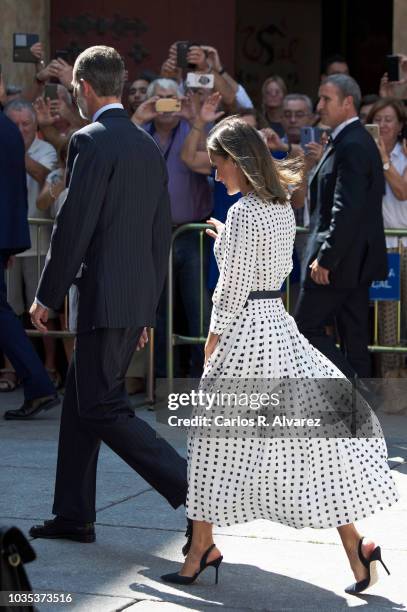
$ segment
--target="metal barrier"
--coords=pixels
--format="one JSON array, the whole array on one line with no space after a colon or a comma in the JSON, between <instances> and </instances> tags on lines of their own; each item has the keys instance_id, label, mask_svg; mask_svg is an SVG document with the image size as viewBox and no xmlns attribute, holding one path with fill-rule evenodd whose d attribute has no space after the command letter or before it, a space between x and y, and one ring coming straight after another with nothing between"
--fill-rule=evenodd
<instances>
[{"instance_id":1,"label":"metal barrier","mask_svg":"<svg viewBox=\"0 0 407 612\"><path fill-rule=\"evenodd\" d=\"M205 281L204 276L204 231L209 228L207 223L191 223L180 226L176 229L172 236L169 259L167 283L167 377L172 379L174 374L174 364L173 347L177 344L204 344L206 340L206 336L207 330L204 330L204 306L203 301L204 285ZM175 334L173 332L173 300L174 284L173 261L173 245L178 236L186 232L195 230L199 230L199 244L200 266L199 282L200 302L200 316L199 337L191 337Z\"/></svg>"},{"instance_id":2,"label":"metal barrier","mask_svg":"<svg viewBox=\"0 0 407 612\"><path fill-rule=\"evenodd\" d=\"M204 271L204 231L209 228L207 223L190 223L181 226L175 230L172 237L168 268L167 297L167 377L172 379L174 375L174 346L179 345L205 344L207 332L204 328L204 288L205 284ZM200 305L200 318L199 335L195 337L175 334L173 328L173 318L174 303L173 299L174 287L173 256L173 244L178 237L188 231L199 231L199 245L200 267L199 279ZM397 346L380 346L378 340L378 301L374 300L374 323L373 344L368 347L370 352L381 353L407 353L407 346L400 346L401 338L401 295L397 305ZM155 400L154 355L154 328L149 328L147 380L147 402L153 404ZM41 249L39 249L42 226L53 225L54 221L50 219L37 219L29 218L29 225L37 228L37 272L39 281L41 273ZM51 331L47 332L47 336L58 338L74 337L75 333L67 330L68 310L68 301L65 297L65 330ZM402 245L400 238L407 237L407 230L397 229L386 229L385 235L399 238L399 252L401 255ZM286 287L285 304L288 311L290 305L290 274L286 280ZM43 333L36 330L26 329L27 335L35 337L43 337ZM307 234L309 229L302 227L297 227L297 234Z\"/></svg>"},{"instance_id":3,"label":"metal barrier","mask_svg":"<svg viewBox=\"0 0 407 612\"><path fill-rule=\"evenodd\" d=\"M203 289L204 285L203 268L203 240L204 230L208 228L208 224L196 223L190 223L180 227L173 233L170 253L168 273L167 300L167 373L168 378L172 379L174 375L174 357L173 353L175 345L196 344L204 344L206 340L206 336L207 330L203 330ZM187 231L195 231L200 231L200 318L201 324L199 337L191 337L175 334L173 330L173 311L174 305L173 296L174 284L173 261L173 244L179 235ZM400 346L401 338L401 295L398 301L397 316L397 346L380 346L378 341L379 329L378 299L374 301L374 323L373 344L368 347L370 352L379 353L407 353L407 346ZM407 230L401 229L385 229L385 236L399 237L398 246L400 256L402 249L402 244L400 239L407 236ZM286 286L285 305L287 310L289 310L291 293L290 288L290 274L286 280ZM308 228L302 227L297 227L297 234L309 234Z\"/></svg>"},{"instance_id":4,"label":"metal barrier","mask_svg":"<svg viewBox=\"0 0 407 612\"><path fill-rule=\"evenodd\" d=\"M154 328L148 328L149 341L147 346L148 354L148 359L146 389L147 402L150 404L154 403L154 342ZM55 220L49 219L28 218L29 226L35 226L37 230L37 277L38 283L40 278L42 270L41 261L41 250L40 246L41 230L42 226L53 225ZM71 338L75 337L75 333L68 330L68 300L65 296L65 306L64 310L65 320L65 330L53 330L46 333L47 337L62 338ZM25 329L28 336L35 337L44 337L43 333L37 330L29 329Z\"/></svg>"}]
</instances>

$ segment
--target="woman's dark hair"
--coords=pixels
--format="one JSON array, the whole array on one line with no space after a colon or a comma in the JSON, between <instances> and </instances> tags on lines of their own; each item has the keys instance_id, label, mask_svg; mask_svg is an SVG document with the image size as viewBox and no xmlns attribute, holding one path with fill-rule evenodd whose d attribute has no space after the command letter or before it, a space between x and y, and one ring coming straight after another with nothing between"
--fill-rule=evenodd
<instances>
[{"instance_id":1,"label":"woman's dark hair","mask_svg":"<svg viewBox=\"0 0 407 612\"><path fill-rule=\"evenodd\" d=\"M208 135L207 144L208 153L221 156L226 159L230 158L242 171L248 183L259 197L265 201L284 204L289 202L289 187L297 185L302 182L303 162L299 159L280 162L274 160L260 133L237 116L233 116L224 119L213 128Z\"/></svg>"},{"instance_id":2,"label":"woman's dark hair","mask_svg":"<svg viewBox=\"0 0 407 612\"><path fill-rule=\"evenodd\" d=\"M402 101L396 98L390 97L381 98L374 104L370 110L366 120L367 123L374 123L374 118L377 113L387 107L393 108L399 122L402 126L402 132L405 131L406 121L407 117L406 113L406 109ZM403 137L401 134L399 138Z\"/></svg>"}]
</instances>

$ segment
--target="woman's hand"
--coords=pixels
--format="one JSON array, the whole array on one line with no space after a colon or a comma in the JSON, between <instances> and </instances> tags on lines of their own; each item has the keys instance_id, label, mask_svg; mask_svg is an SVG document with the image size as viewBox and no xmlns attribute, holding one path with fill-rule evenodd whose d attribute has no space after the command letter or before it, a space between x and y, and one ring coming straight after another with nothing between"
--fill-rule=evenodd
<instances>
[{"instance_id":1,"label":"woman's hand","mask_svg":"<svg viewBox=\"0 0 407 612\"><path fill-rule=\"evenodd\" d=\"M206 230L206 234L215 239L217 239L217 238L223 229L225 224L216 219L211 217L210 219L206 221L209 224L215 226L215 232L212 228Z\"/></svg>"},{"instance_id":2,"label":"woman's hand","mask_svg":"<svg viewBox=\"0 0 407 612\"><path fill-rule=\"evenodd\" d=\"M382 163L384 164L389 162L389 155L386 150L382 137L379 137L379 139L377 145L382 159Z\"/></svg>"},{"instance_id":3,"label":"woman's hand","mask_svg":"<svg viewBox=\"0 0 407 612\"><path fill-rule=\"evenodd\" d=\"M73 77L73 66L72 66L61 58L57 58L51 62L53 69L57 72L59 81L63 85L69 90L71 86Z\"/></svg>"},{"instance_id":4,"label":"woman's hand","mask_svg":"<svg viewBox=\"0 0 407 612\"><path fill-rule=\"evenodd\" d=\"M55 122L57 118L51 114L51 102L49 98L45 101L43 97L38 97L33 105L36 112L38 124L40 128L45 127L52 126Z\"/></svg>"},{"instance_id":5,"label":"woman's hand","mask_svg":"<svg viewBox=\"0 0 407 612\"><path fill-rule=\"evenodd\" d=\"M305 165L308 172L319 162L322 157L324 149L323 144L312 142L305 145L306 149L305 160Z\"/></svg>"},{"instance_id":6,"label":"woman's hand","mask_svg":"<svg viewBox=\"0 0 407 612\"><path fill-rule=\"evenodd\" d=\"M194 45L189 48L187 55L187 59L188 63L195 65L197 72L205 72L209 70L209 66L207 60L206 54L202 47Z\"/></svg>"},{"instance_id":7,"label":"woman's hand","mask_svg":"<svg viewBox=\"0 0 407 612\"><path fill-rule=\"evenodd\" d=\"M213 123L225 114L223 111L216 111L222 99L222 95L218 92L214 92L204 102L200 110L200 118L204 124Z\"/></svg>"},{"instance_id":8,"label":"woman's hand","mask_svg":"<svg viewBox=\"0 0 407 612\"><path fill-rule=\"evenodd\" d=\"M45 57L43 44L40 42L36 43L30 47L30 51L32 55L36 58L37 61L44 61L44 55Z\"/></svg>"},{"instance_id":9,"label":"woman's hand","mask_svg":"<svg viewBox=\"0 0 407 612\"><path fill-rule=\"evenodd\" d=\"M260 131L266 144L270 151L277 151L286 152L289 148L287 144L283 142L277 133L271 128L264 128L260 130Z\"/></svg>"},{"instance_id":10,"label":"woman's hand","mask_svg":"<svg viewBox=\"0 0 407 612\"><path fill-rule=\"evenodd\" d=\"M204 364L206 367L206 365L208 361L215 349L218 343L220 336L211 332L209 332L205 345L204 351L205 355L205 360Z\"/></svg>"}]
</instances>

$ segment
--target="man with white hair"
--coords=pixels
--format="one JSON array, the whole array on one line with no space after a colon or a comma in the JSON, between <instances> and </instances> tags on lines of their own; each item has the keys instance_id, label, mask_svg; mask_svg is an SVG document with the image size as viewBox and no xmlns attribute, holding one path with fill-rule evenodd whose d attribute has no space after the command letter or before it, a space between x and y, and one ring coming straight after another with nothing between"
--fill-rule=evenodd
<instances>
[{"instance_id":1,"label":"man with white hair","mask_svg":"<svg viewBox=\"0 0 407 612\"><path fill-rule=\"evenodd\" d=\"M56 167L58 163L56 149L50 144L37 138L37 121L35 111L31 103L24 100L14 100L6 105L4 112L19 129L23 138L26 152L25 157L28 200L28 217L42 219L50 218L50 211L40 211L36 205L38 196L50 171ZM19 254L9 272L8 293L8 300L15 313L19 316L28 311L34 299L38 282L37 251L41 253L42 268L48 250L51 234L51 226L42 226L40 236L40 242L37 246L37 227L30 227L31 249ZM45 365L52 379L57 383L58 378L55 363L55 342L54 338L44 337ZM6 372L3 376L9 380L8 386L15 386L17 381L10 362L6 361ZM10 414L8 418L26 418L24 414ZM55 317L55 313L51 313L51 318ZM53 328L52 321L48 328Z\"/></svg>"},{"instance_id":2,"label":"man with white hair","mask_svg":"<svg viewBox=\"0 0 407 612\"><path fill-rule=\"evenodd\" d=\"M191 129L201 129L188 122L186 111L161 113L155 110L156 101L164 98L181 99L181 92L177 83L173 79L159 78L150 84L147 91L147 100L139 106L132 118L133 122L141 126L153 137L166 160L169 178L168 188L170 196L172 220L174 229L182 224L204 222L209 218L212 210L212 200L207 179L204 175L194 172L182 161L181 154L184 143ZM174 279L179 288L187 322L189 335L196 337L200 335L200 268L199 237L197 232L188 231L181 234L174 242ZM166 302L164 293L160 302L157 320L157 376L166 376L164 360L165 351L165 318ZM198 377L202 374L203 352L201 345L193 345L190 354L190 375ZM209 326L210 302L206 282L204 282L204 336ZM207 259L205 256L204 267L206 273ZM203 132L202 140L206 139Z\"/></svg>"}]
</instances>

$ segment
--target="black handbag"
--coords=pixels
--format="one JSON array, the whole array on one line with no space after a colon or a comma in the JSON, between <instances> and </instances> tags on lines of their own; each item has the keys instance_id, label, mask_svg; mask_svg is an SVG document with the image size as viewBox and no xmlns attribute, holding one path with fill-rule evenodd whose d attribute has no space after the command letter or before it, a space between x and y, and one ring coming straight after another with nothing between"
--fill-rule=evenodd
<instances>
[{"instance_id":1,"label":"black handbag","mask_svg":"<svg viewBox=\"0 0 407 612\"><path fill-rule=\"evenodd\" d=\"M34 550L22 532L16 527L0 527L0 591L31 592L32 588L24 568L24 564L32 561L37 557ZM1 610L8 612L26 611L25 612L34 610L33 606L29 605L23 606L9 606L6 601L1 601Z\"/></svg>"}]
</instances>

